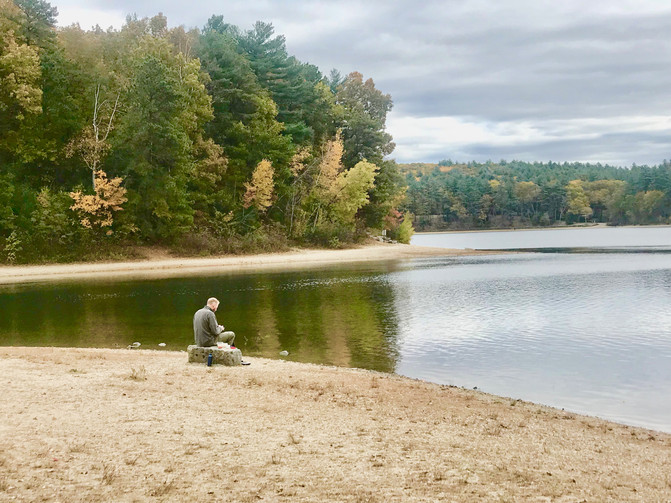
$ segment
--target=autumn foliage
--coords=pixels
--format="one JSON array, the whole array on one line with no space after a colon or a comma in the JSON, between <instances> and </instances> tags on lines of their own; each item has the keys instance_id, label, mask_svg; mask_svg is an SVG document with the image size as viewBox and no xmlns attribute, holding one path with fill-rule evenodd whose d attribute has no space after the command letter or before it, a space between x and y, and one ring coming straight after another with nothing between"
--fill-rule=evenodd
<instances>
[{"instance_id":1,"label":"autumn foliage","mask_svg":"<svg viewBox=\"0 0 671 503\"><path fill-rule=\"evenodd\" d=\"M128 17L121 28L83 30L79 25L57 26L58 10L44 0L0 0L0 259L21 262L82 259L126 252L128 245L160 244L187 253L215 253L269 249L298 244L345 244L382 231L390 220L385 217L402 204L405 183L393 161L384 160L394 147L386 128L386 116L392 106L391 97L377 90L372 79L357 72L322 74L317 67L288 54L285 38L270 23L258 22L246 30L226 23L223 15L212 16L203 27L190 29L159 14L150 18Z\"/></svg>"},{"instance_id":2,"label":"autumn foliage","mask_svg":"<svg viewBox=\"0 0 671 503\"><path fill-rule=\"evenodd\" d=\"M248 208L251 206L261 213L265 212L273 204L273 182L274 170L270 161L264 159L258 164L253 173L251 181L245 184L246 191L243 197L243 207Z\"/></svg>"},{"instance_id":3,"label":"autumn foliage","mask_svg":"<svg viewBox=\"0 0 671 503\"><path fill-rule=\"evenodd\" d=\"M91 195L85 195L80 191L70 192L70 195L74 202L70 208L79 215L81 225L87 228L110 228L113 224L113 212L117 212L123 210L122 205L127 201L125 188L121 187L122 179L118 177L112 179L108 179L106 173L101 170L95 172L96 179L95 190L95 194ZM111 230L108 230L107 234L111 234Z\"/></svg>"}]
</instances>

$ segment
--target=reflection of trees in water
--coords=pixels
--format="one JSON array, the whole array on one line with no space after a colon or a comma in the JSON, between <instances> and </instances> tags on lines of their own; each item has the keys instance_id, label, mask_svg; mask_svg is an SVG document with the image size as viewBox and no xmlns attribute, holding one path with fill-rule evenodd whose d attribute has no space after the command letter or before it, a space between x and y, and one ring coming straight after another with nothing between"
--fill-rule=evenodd
<instances>
[{"instance_id":1,"label":"reflection of trees in water","mask_svg":"<svg viewBox=\"0 0 671 503\"><path fill-rule=\"evenodd\" d=\"M245 331L252 338L244 349L259 354L275 355L281 350L288 350L297 360L374 369L384 371L394 371L398 357L397 340L398 322L394 309L393 291L386 281L374 279L367 281L347 281L348 276L339 281L320 281L308 283L284 281L279 282L261 278L254 283L255 299L247 306L248 312ZM332 277L323 274L323 279Z\"/></svg>"},{"instance_id":2,"label":"reflection of trees in water","mask_svg":"<svg viewBox=\"0 0 671 503\"><path fill-rule=\"evenodd\" d=\"M154 347L160 342L167 342L173 347L185 347L193 341L192 321L193 311L205 304L206 299L194 298L193 290L185 294L183 283L190 280L171 280L167 281L109 282L86 282L74 284L46 285L22 287L11 292L0 292L0 303L3 315L0 319L0 345L29 345L85 347L124 347L135 341L140 341L144 347Z\"/></svg>"},{"instance_id":3,"label":"reflection of trees in water","mask_svg":"<svg viewBox=\"0 0 671 503\"><path fill-rule=\"evenodd\" d=\"M0 345L108 347L125 346L137 340L150 349L160 342L166 342L171 349L183 348L192 343L192 315L212 295L222 300L217 316L219 321L238 335L236 340L246 354L274 357L282 350L288 350L294 358L301 361L367 368L383 371L394 371L398 358L398 318L394 304L394 292L383 274L378 276L356 272L331 271L313 272L292 274L262 274L213 278L196 278L125 282L86 282L69 284L11 287L0 291Z\"/></svg>"},{"instance_id":4,"label":"reflection of trees in water","mask_svg":"<svg viewBox=\"0 0 671 503\"><path fill-rule=\"evenodd\" d=\"M267 307L272 305L273 287L272 282L259 276L253 282L253 286L250 290L255 294L249 303L244 306L243 315L236 325L241 325L237 332L238 346L243 345L240 335L244 340L244 349L248 352L266 355L275 355L282 350L278 336L279 332L277 314L274 309ZM231 327L235 332L237 327Z\"/></svg>"},{"instance_id":5,"label":"reflection of trees in water","mask_svg":"<svg viewBox=\"0 0 671 503\"><path fill-rule=\"evenodd\" d=\"M350 349L351 355L349 366L367 368L389 372L394 372L398 358L398 349L397 345L398 329L398 320L394 307L394 293L389 283L381 278L374 281L359 283L355 283L351 289L349 285L343 285L342 294L346 308L345 313L345 324L348 328L347 343Z\"/></svg>"},{"instance_id":6,"label":"reflection of trees in water","mask_svg":"<svg viewBox=\"0 0 671 503\"><path fill-rule=\"evenodd\" d=\"M0 293L3 315L0 321L0 345L29 345L83 347L107 347L128 344L124 335L130 332L128 322L128 307L108 298L110 294L101 293L110 288L94 284L86 286L58 286L40 287L34 290L21 289L10 295Z\"/></svg>"}]
</instances>

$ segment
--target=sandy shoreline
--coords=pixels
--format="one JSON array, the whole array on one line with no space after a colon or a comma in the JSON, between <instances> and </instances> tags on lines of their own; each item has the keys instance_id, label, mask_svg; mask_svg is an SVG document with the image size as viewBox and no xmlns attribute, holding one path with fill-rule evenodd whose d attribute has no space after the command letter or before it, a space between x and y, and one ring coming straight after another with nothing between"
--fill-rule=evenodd
<instances>
[{"instance_id":1,"label":"sandy shoreline","mask_svg":"<svg viewBox=\"0 0 671 503\"><path fill-rule=\"evenodd\" d=\"M287 252L250 255L198 258L167 258L122 262L86 263L23 266L0 266L0 284L9 284L77 279L110 278L158 278L200 274L306 268L334 264L379 261L441 256L454 256L492 253L410 245L380 244L340 250L304 249Z\"/></svg>"},{"instance_id":2,"label":"sandy shoreline","mask_svg":"<svg viewBox=\"0 0 671 503\"><path fill-rule=\"evenodd\" d=\"M613 423L521 401L374 372L254 358L250 367L207 367L202 364L186 364L186 352L0 347L0 381L3 392L0 427L0 501L237 501L425 502L430 501L668 501L671 493L671 435Z\"/></svg>"}]
</instances>

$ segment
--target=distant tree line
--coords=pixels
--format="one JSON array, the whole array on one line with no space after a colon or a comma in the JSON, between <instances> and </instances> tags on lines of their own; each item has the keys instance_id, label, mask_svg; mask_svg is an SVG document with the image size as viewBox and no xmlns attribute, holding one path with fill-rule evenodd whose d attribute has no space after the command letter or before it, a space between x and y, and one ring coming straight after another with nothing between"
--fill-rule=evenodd
<instances>
[{"instance_id":1,"label":"distant tree line","mask_svg":"<svg viewBox=\"0 0 671 503\"><path fill-rule=\"evenodd\" d=\"M86 32L77 25L56 29L57 10L44 0L0 0L0 260L11 262L82 259L130 244L162 244L193 253L274 249L296 242L335 246L357 239L371 230L387 229L392 235L408 240L411 228L398 210L405 193L405 181L394 162L383 160L395 147L384 125L393 100L357 71L343 77L335 69L326 77L314 66L287 54L284 37L275 35L273 26L259 21L248 31L226 23L221 15L211 17L202 29L170 28L162 13L150 18L128 17L121 30L95 28Z\"/></svg>"},{"instance_id":2,"label":"distant tree line","mask_svg":"<svg viewBox=\"0 0 671 503\"><path fill-rule=\"evenodd\" d=\"M512 161L461 164L446 160L436 164L411 164L399 165L406 178L408 186L406 205L408 211L415 215L415 227L420 230L491 228L562 225L583 222L602 222L612 225L669 223L671 215L671 164L666 161L657 166L633 166L625 168L599 164L579 163L548 163Z\"/></svg>"}]
</instances>

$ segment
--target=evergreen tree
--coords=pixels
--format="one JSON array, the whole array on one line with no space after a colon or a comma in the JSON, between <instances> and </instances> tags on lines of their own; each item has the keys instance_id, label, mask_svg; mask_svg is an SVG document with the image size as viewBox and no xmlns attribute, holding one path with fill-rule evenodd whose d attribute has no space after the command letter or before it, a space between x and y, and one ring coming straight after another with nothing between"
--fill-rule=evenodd
<instances>
[{"instance_id":1,"label":"evergreen tree","mask_svg":"<svg viewBox=\"0 0 671 503\"><path fill-rule=\"evenodd\" d=\"M287 54L284 35L274 36L274 29L271 23L257 22L252 29L238 37L239 46L248 59L262 87L268 90L278 109L278 120L285 125L284 133L290 136L293 143L298 145L316 143L324 139L326 133L333 128L334 115L331 104L320 86L323 77L316 66L299 62L296 58Z\"/></svg>"},{"instance_id":2,"label":"evergreen tree","mask_svg":"<svg viewBox=\"0 0 671 503\"><path fill-rule=\"evenodd\" d=\"M174 55L167 40L146 36L132 56L132 69L130 86L128 90L126 112L120 123L115 145L114 162L123 175L128 192L128 207L142 236L149 239L173 238L189 229L193 221L193 213L187 189L187 180L193 172L196 152L195 146L205 122L212 117L211 102L203 84L198 61L185 59L182 54Z\"/></svg>"},{"instance_id":3,"label":"evergreen tree","mask_svg":"<svg viewBox=\"0 0 671 503\"><path fill-rule=\"evenodd\" d=\"M364 159L377 164L381 163L384 156L390 154L395 146L390 135L385 131L387 114L392 108L391 96L376 89L373 80L369 78L364 83L362 74L355 72L349 74L345 80L338 88L335 102L343 107L343 117L341 125L345 151L343 162L348 167L352 167L357 163Z\"/></svg>"}]
</instances>

